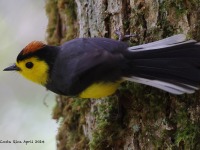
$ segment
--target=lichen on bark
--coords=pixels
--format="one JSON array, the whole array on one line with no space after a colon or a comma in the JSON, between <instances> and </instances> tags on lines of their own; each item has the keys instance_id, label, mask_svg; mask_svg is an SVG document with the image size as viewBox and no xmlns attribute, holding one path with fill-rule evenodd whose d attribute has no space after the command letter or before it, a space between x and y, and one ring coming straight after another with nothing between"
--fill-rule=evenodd
<instances>
[{"instance_id":1,"label":"lichen on bark","mask_svg":"<svg viewBox=\"0 0 200 150\"><path fill-rule=\"evenodd\" d=\"M53 118L61 121L56 140L57 140L57 150L88 149L94 150L117 149L133 150L148 149L200 149L200 145L199 141L200 135L200 92L190 95L175 96L159 90L147 86L126 82L121 85L116 95L99 100L74 98L57 96L57 104L53 112ZM199 12L200 0L159 0L161 1L149 0L63 0L47 0L46 10L49 19L49 23L47 29L47 43L58 45L66 41L78 37L99 37L116 38L114 31L120 28L122 32L127 34L134 33L138 36L131 39L133 45L145 43L156 40L179 33L184 33L189 38L194 38L200 41L200 14ZM119 100L122 102L126 112L122 122L118 119L118 106Z\"/></svg>"}]
</instances>

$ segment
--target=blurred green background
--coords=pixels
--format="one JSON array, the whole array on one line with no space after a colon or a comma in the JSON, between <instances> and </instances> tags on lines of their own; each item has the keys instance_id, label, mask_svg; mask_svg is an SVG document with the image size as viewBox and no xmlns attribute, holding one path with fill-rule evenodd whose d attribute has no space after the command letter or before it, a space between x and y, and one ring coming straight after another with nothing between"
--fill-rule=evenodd
<instances>
[{"instance_id":1,"label":"blurred green background","mask_svg":"<svg viewBox=\"0 0 200 150\"><path fill-rule=\"evenodd\" d=\"M46 89L23 78L22 76L15 72L3 72L2 70L16 61L16 57L23 47L24 47L30 42L34 40L45 41L47 18L45 12L45 0L36 1L34 0L1 0L0 3L0 140L10 140L8 141L18 140L22 141L27 140L44 140L45 144L8 144L0 143L0 150L34 150L38 149L43 150L55 150L56 148L55 138L57 130L57 124L55 120L51 119L51 111L54 105L55 99L55 95ZM44 100L48 104L48 108L44 104Z\"/></svg>"}]
</instances>

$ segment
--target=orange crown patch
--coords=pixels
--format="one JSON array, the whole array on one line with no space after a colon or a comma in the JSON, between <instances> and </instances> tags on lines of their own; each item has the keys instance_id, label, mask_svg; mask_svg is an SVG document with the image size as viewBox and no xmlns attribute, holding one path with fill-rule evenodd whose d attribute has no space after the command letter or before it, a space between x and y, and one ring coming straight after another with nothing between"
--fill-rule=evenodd
<instances>
[{"instance_id":1,"label":"orange crown patch","mask_svg":"<svg viewBox=\"0 0 200 150\"><path fill-rule=\"evenodd\" d=\"M43 42L39 41L34 41L30 43L23 49L23 52L22 50L23 55L26 54L30 53L35 52L40 49L44 47L45 45Z\"/></svg>"}]
</instances>

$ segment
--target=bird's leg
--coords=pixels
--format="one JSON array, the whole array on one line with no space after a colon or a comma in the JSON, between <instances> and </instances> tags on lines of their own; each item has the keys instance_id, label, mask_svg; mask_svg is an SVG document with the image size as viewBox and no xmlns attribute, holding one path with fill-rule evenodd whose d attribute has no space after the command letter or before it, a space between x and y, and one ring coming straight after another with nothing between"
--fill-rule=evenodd
<instances>
[{"instance_id":1,"label":"bird's leg","mask_svg":"<svg viewBox=\"0 0 200 150\"><path fill-rule=\"evenodd\" d=\"M123 41L121 40L125 37L124 36L120 30L121 29L117 29L115 32L115 33L118 37L118 41Z\"/></svg>"},{"instance_id":2,"label":"bird's leg","mask_svg":"<svg viewBox=\"0 0 200 150\"><path fill-rule=\"evenodd\" d=\"M135 34L125 35L119 30L121 29L117 29L116 31L115 29L115 33L118 37L118 41L124 41L131 38L131 37L135 37L137 35Z\"/></svg>"}]
</instances>

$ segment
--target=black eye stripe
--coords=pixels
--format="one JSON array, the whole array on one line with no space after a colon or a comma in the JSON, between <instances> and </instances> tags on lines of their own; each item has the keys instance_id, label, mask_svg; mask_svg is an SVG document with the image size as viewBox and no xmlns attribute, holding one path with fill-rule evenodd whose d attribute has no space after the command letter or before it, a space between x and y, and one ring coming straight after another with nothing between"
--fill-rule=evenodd
<instances>
[{"instance_id":1,"label":"black eye stripe","mask_svg":"<svg viewBox=\"0 0 200 150\"><path fill-rule=\"evenodd\" d=\"M31 69L33 67L33 63L32 62L28 62L25 64L28 69Z\"/></svg>"}]
</instances>

